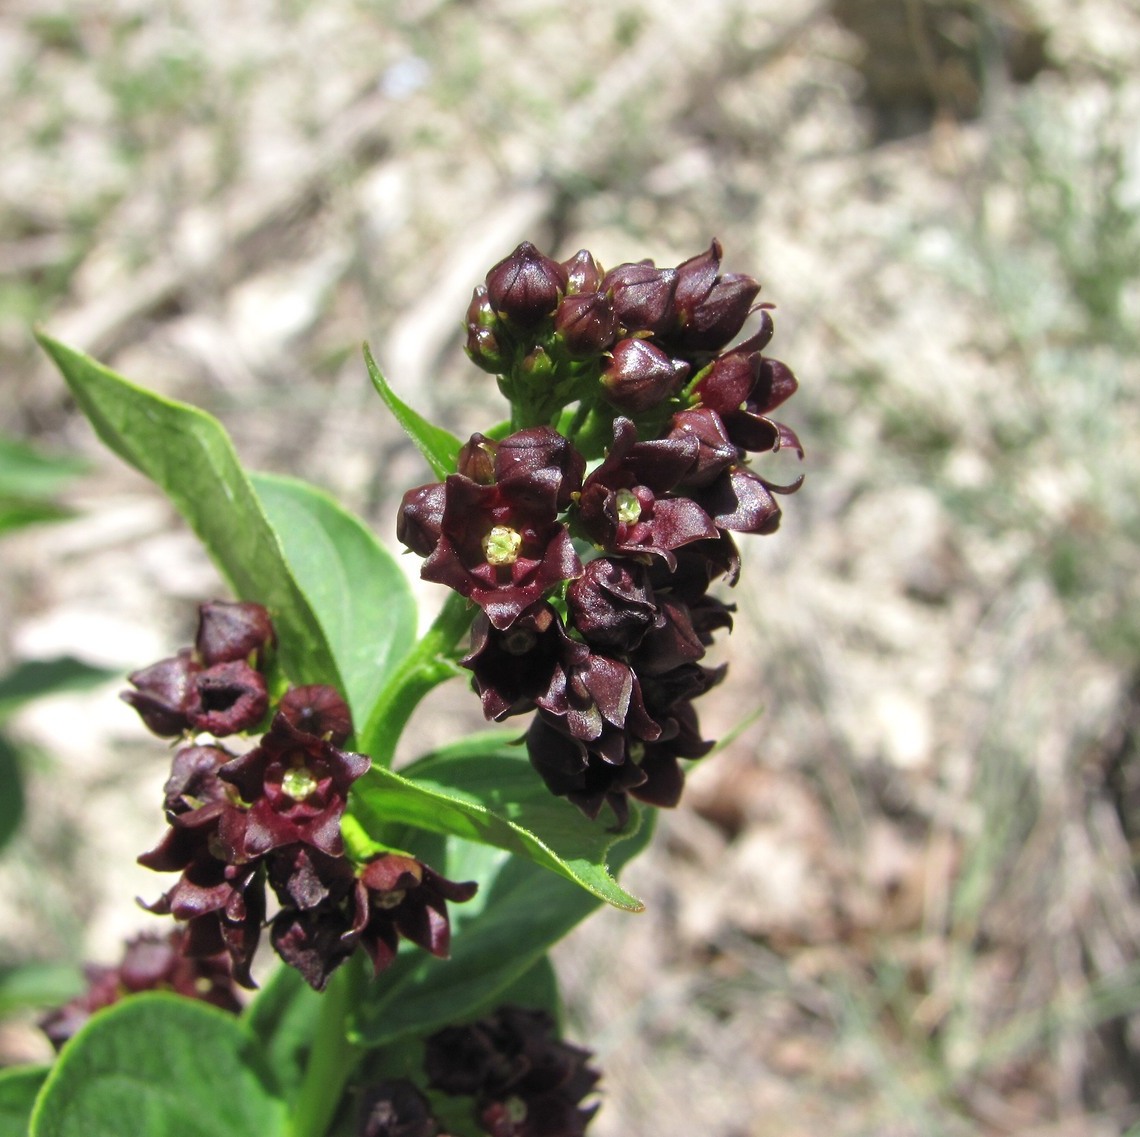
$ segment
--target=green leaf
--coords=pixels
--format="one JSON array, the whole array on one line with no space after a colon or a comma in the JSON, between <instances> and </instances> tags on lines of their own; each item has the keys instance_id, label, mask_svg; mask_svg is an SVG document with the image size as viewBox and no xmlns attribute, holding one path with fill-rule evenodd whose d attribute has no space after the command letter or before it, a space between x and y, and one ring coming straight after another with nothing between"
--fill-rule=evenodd
<instances>
[{"instance_id":1,"label":"green leaf","mask_svg":"<svg viewBox=\"0 0 1140 1137\"><path fill-rule=\"evenodd\" d=\"M27 1137L30 1118L37 1095L50 1070L49 1066L21 1066L0 1070L0 1137Z\"/></svg>"},{"instance_id":2,"label":"green leaf","mask_svg":"<svg viewBox=\"0 0 1140 1137\"><path fill-rule=\"evenodd\" d=\"M0 851L16 835L22 822L26 804L22 763L17 749L4 734L0 732L0 787L4 787L0 793Z\"/></svg>"},{"instance_id":3,"label":"green leaf","mask_svg":"<svg viewBox=\"0 0 1140 1137\"><path fill-rule=\"evenodd\" d=\"M369 347L366 343L363 348L366 365L373 385L394 416L421 452L438 478L442 480L456 470L459 451L462 445L459 439L445 430L430 423L400 399L391 388L372 357Z\"/></svg>"},{"instance_id":4,"label":"green leaf","mask_svg":"<svg viewBox=\"0 0 1140 1137\"><path fill-rule=\"evenodd\" d=\"M295 682L341 685L333 658L319 624L292 575L275 534L223 428L214 418L197 408L159 396L136 385L87 356L40 333L38 339L60 369L78 403L103 442L120 457L154 481L163 490L199 538L239 598L263 603L270 611L278 632L281 665Z\"/></svg>"},{"instance_id":5,"label":"green leaf","mask_svg":"<svg viewBox=\"0 0 1140 1137\"><path fill-rule=\"evenodd\" d=\"M79 967L67 964L27 963L0 969L0 1018L25 1009L59 1006L86 990L87 984Z\"/></svg>"},{"instance_id":6,"label":"green leaf","mask_svg":"<svg viewBox=\"0 0 1140 1137\"><path fill-rule=\"evenodd\" d=\"M444 873L455 880L474 875L480 882L480 892L468 903L448 905L452 926L452 952L449 961L438 960L418 950L402 951L392 966L376 980L372 996L359 1006L351 1030L354 1040L370 1046L387 1044L407 1034L421 1035L471 1017L503 1001L513 984L534 967L549 949L598 906L599 901L584 890L525 859L451 838ZM647 845L653 828L650 816L633 839L620 845L615 856L615 868L627 862Z\"/></svg>"},{"instance_id":7,"label":"green leaf","mask_svg":"<svg viewBox=\"0 0 1140 1137\"><path fill-rule=\"evenodd\" d=\"M111 678L115 673L107 669L97 667L71 657L58 657L53 659L24 661L0 677L0 723L4 722L22 705L37 698L66 691L85 689Z\"/></svg>"},{"instance_id":8,"label":"green leaf","mask_svg":"<svg viewBox=\"0 0 1140 1137\"><path fill-rule=\"evenodd\" d=\"M206 1004L163 993L149 993L129 998L95 1015L66 1046L43 1087L33 1113L30 1137L256 1137L274 1137L284 1132L284 1104L267 1090L263 1056L254 1037L232 1016Z\"/></svg>"},{"instance_id":9,"label":"green leaf","mask_svg":"<svg viewBox=\"0 0 1140 1137\"><path fill-rule=\"evenodd\" d=\"M22 499L0 495L0 535L34 524L67 519L75 515L73 510L55 503Z\"/></svg>"},{"instance_id":10,"label":"green leaf","mask_svg":"<svg viewBox=\"0 0 1140 1137\"><path fill-rule=\"evenodd\" d=\"M72 456L55 456L22 442L0 435L0 496L31 499L50 499L67 487L74 479L88 471L90 467L86 461Z\"/></svg>"},{"instance_id":11,"label":"green leaf","mask_svg":"<svg viewBox=\"0 0 1140 1137\"><path fill-rule=\"evenodd\" d=\"M415 640L417 610L408 582L392 556L377 541L365 525L321 490L295 479L253 473L251 479L296 580L320 624L336 662L355 723L364 725L384 685Z\"/></svg>"},{"instance_id":12,"label":"green leaf","mask_svg":"<svg viewBox=\"0 0 1140 1137\"><path fill-rule=\"evenodd\" d=\"M294 968L281 965L244 1011L243 1020L260 1041L267 1060L287 1100L291 1101L294 1094L300 1088L321 1007L321 995L309 987Z\"/></svg>"},{"instance_id":13,"label":"green leaf","mask_svg":"<svg viewBox=\"0 0 1140 1137\"><path fill-rule=\"evenodd\" d=\"M611 847L635 833L639 812L633 811L628 829L617 833L607 829L603 821L590 821L573 805L549 793L520 748L508 746L503 735L489 732L448 747L413 763L400 774L376 766L354 785L351 811L371 836L378 838L384 823L403 824L496 847L524 857L559 874L610 905L639 912L644 905L618 885L605 866Z\"/></svg>"}]
</instances>

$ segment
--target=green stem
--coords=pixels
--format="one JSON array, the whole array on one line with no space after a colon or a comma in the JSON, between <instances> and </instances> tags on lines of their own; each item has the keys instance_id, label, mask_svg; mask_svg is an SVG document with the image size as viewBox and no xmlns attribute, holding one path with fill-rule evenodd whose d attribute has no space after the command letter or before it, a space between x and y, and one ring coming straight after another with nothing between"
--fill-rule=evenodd
<instances>
[{"instance_id":1,"label":"green stem","mask_svg":"<svg viewBox=\"0 0 1140 1137\"><path fill-rule=\"evenodd\" d=\"M359 1002L359 991L363 978L362 968L367 960L359 953L333 974L323 995L311 1052L289 1125L290 1137L325 1137L341 1099L346 1083L363 1055L363 1050L349 1041L347 1035L347 1016L350 1009Z\"/></svg>"},{"instance_id":2,"label":"green stem","mask_svg":"<svg viewBox=\"0 0 1140 1137\"><path fill-rule=\"evenodd\" d=\"M454 658L456 645L470 627L475 611L458 593L451 593L433 624L405 658L382 692L364 729L357 740L360 751L370 755L376 765L390 766L397 742L414 709L426 694L440 683L457 674Z\"/></svg>"}]
</instances>

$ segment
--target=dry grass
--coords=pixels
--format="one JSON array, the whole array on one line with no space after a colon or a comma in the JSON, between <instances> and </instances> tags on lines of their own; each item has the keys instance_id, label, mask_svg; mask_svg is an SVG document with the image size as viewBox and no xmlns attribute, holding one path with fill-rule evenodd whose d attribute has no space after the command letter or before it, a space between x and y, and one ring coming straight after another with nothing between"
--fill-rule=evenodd
<instances>
[{"instance_id":1,"label":"dry grass","mask_svg":"<svg viewBox=\"0 0 1140 1137\"><path fill-rule=\"evenodd\" d=\"M100 454L27 335L30 319L100 354L126 374L218 413L251 465L290 471L330 486L387 532L394 498L423 471L368 389L356 347L367 337L396 385L460 432L499 418L494 393L462 360L457 329L471 286L524 236L564 256L586 245L608 264L647 255L675 262L721 237L731 269L756 272L779 307L775 350L802 378L788 416L808 443L808 481L778 534L748 548L729 682L710 700L706 732L722 733L759 704L764 716L692 777L688 798L631 879L651 905L647 917L598 916L558 951L576 1037L600 1052L608 1087L598 1134L1109 1137L1139 1123L1140 910L1132 861L1140 830L1137 730L1140 391L1140 157L1135 132L1140 21L1125 3L901 3L909 38L877 60L902 90L888 99L860 36L863 5L756 0L709 0L697 25L681 3L422 3L210 4L71 3L49 10L27 0L0 15L0 140L8 157L0 195L0 429L94 456L98 469L77 498L83 518L6 541L0 573L5 659L68 650L129 670L183 640L193 601L217 588L208 564L147 487ZM90 951L101 956L142 920L129 898L155 889L130 861L154 837L161 763L111 691L46 703L20 720L24 737L47 750L31 827L2 868L6 957ZM1014 84L1001 49L1042 32L1047 70ZM466 723L472 707L458 689L449 707Z\"/></svg>"}]
</instances>

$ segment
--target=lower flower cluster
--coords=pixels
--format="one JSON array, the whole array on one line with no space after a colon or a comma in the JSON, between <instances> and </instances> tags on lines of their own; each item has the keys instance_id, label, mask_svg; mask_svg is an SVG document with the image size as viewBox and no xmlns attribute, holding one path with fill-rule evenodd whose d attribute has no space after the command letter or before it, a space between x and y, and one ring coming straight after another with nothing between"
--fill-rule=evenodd
<instances>
[{"instance_id":1,"label":"lower flower cluster","mask_svg":"<svg viewBox=\"0 0 1140 1137\"><path fill-rule=\"evenodd\" d=\"M183 952L185 934L183 929L177 928L164 937L152 934L141 935L128 941L122 960L116 967L89 965L84 969L88 990L40 1019L39 1025L57 1050L97 1011L118 1002L127 996L145 991L169 991L182 996L206 1002L226 1011L236 1013L242 1008L235 989L228 958L223 955L189 958Z\"/></svg>"},{"instance_id":2,"label":"lower flower cluster","mask_svg":"<svg viewBox=\"0 0 1140 1137\"><path fill-rule=\"evenodd\" d=\"M468 352L479 366L498 373L519 428L500 440L477 434L460 450L455 474L405 494L397 522L398 539L423 558L422 578L448 585L479 607L466 659L489 720L538 711L525 737L531 761L549 788L595 818L607 802L624 825L630 795L655 806L672 806L682 793L682 760L702 757L713 745L702 739L693 702L724 675L700 663L717 629L731 627L731 609L708 593L713 581L736 582L740 562L733 533L771 534L781 518L774 494L794 492L800 484L777 485L750 468L748 454L802 449L793 431L767 416L797 389L786 365L762 354L774 331L767 305L753 305L760 285L749 277L719 273L721 249L715 241L707 252L668 270L643 261L604 272L587 250L559 264L526 243L489 272L468 313ZM760 328L737 345L731 343L754 313Z\"/></svg>"},{"instance_id":3,"label":"lower flower cluster","mask_svg":"<svg viewBox=\"0 0 1140 1137\"><path fill-rule=\"evenodd\" d=\"M443 1094L472 1099L472 1120L491 1137L582 1137L598 1106L581 1107L581 1101L596 1088L600 1075L587 1065L591 1053L557 1039L554 1021L546 1012L507 1005L471 1024L444 1028L426 1040L424 1070L430 1088ZM408 1080L389 1080L369 1087L361 1097L357 1128L358 1137L437 1137L442 1131L426 1097Z\"/></svg>"},{"instance_id":4,"label":"lower flower cluster","mask_svg":"<svg viewBox=\"0 0 1140 1137\"><path fill-rule=\"evenodd\" d=\"M266 611L256 604L219 602L201 607L198 647L130 676L135 689L124 694L151 727L158 716L165 733L186 732L188 742L175 752L164 800L168 829L159 844L138 860L156 871L180 873L178 881L148 908L186 924L180 947L184 955L201 960L228 954L235 982L254 987L250 969L267 917L267 884L279 906L269 923L273 949L315 989L323 990L332 972L359 947L369 955L377 974L392 962L401 936L440 957L449 951L448 901L467 901L477 885L448 881L424 863L392 851L356 865L346 856L340 828L350 785L370 767L369 757L341 749L353 730L348 706L334 688L307 685L289 689L271 710L268 694L258 700L258 714L238 711L250 687L266 692L265 679L255 666L272 642L272 628ZM240 689L214 702L215 726L202 728L194 716L202 698L200 677L219 665L245 668ZM217 652L202 650L220 613L230 627L243 626L251 634L236 638L223 654L243 653L243 658L210 662ZM238 730L249 731L268 715L269 725L253 748L236 755L217 740Z\"/></svg>"}]
</instances>

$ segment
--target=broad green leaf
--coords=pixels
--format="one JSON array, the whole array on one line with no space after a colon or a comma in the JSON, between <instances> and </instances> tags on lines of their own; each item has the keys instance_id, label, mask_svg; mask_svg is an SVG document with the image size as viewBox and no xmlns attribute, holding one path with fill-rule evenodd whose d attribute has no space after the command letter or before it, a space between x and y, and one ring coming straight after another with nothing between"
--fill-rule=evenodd
<instances>
[{"instance_id":1,"label":"broad green leaf","mask_svg":"<svg viewBox=\"0 0 1140 1137\"><path fill-rule=\"evenodd\" d=\"M60 369L78 403L103 442L120 457L151 479L163 490L199 538L239 598L265 604L276 623L282 667L295 682L341 685L333 658L317 620L291 574L275 534L223 428L214 418L197 408L158 395L136 385L83 354L40 333L38 339Z\"/></svg>"},{"instance_id":2,"label":"broad green leaf","mask_svg":"<svg viewBox=\"0 0 1140 1137\"><path fill-rule=\"evenodd\" d=\"M14 498L0 494L0 535L34 524L67 519L75 515L73 510L51 502Z\"/></svg>"},{"instance_id":3,"label":"broad green leaf","mask_svg":"<svg viewBox=\"0 0 1140 1137\"><path fill-rule=\"evenodd\" d=\"M243 1013L243 1020L260 1041L266 1058L285 1097L289 1101L300 1086L321 1007L321 995L309 987L294 968L280 965Z\"/></svg>"},{"instance_id":4,"label":"broad green leaf","mask_svg":"<svg viewBox=\"0 0 1140 1137\"><path fill-rule=\"evenodd\" d=\"M113 677L114 672L88 664L72 657L58 657L53 659L24 661L0 677L0 723L2 723L23 704L40 697L66 691L83 689Z\"/></svg>"},{"instance_id":5,"label":"broad green leaf","mask_svg":"<svg viewBox=\"0 0 1140 1137\"><path fill-rule=\"evenodd\" d=\"M373 837L384 823L404 824L493 846L518 855L557 873L606 902L631 911L639 911L644 905L619 886L605 866L612 845L633 835L639 814L635 811L626 830L616 833L606 828L604 820L591 821L569 803L550 794L520 748L507 745L503 735L488 732L418 760L399 774L376 766L354 785L352 813Z\"/></svg>"},{"instance_id":6,"label":"broad green leaf","mask_svg":"<svg viewBox=\"0 0 1140 1137\"><path fill-rule=\"evenodd\" d=\"M0 1070L0 1137L27 1137L29 1122L37 1095L50 1070L48 1066L21 1066Z\"/></svg>"},{"instance_id":7,"label":"broad green leaf","mask_svg":"<svg viewBox=\"0 0 1140 1137\"><path fill-rule=\"evenodd\" d=\"M17 749L4 734L0 732L0 786L4 787L0 795L0 852L18 831L24 816L26 801L22 763Z\"/></svg>"},{"instance_id":8,"label":"broad green leaf","mask_svg":"<svg viewBox=\"0 0 1140 1137\"><path fill-rule=\"evenodd\" d=\"M89 470L89 465L85 460L71 456L54 456L23 442L0 435L0 496L27 499L51 499L76 478Z\"/></svg>"},{"instance_id":9,"label":"broad green leaf","mask_svg":"<svg viewBox=\"0 0 1140 1137\"><path fill-rule=\"evenodd\" d=\"M364 524L325 493L299 480L254 473L251 479L296 580L318 620L335 659L355 723L363 725L387 680L415 640L417 607L403 572Z\"/></svg>"},{"instance_id":10,"label":"broad green leaf","mask_svg":"<svg viewBox=\"0 0 1140 1137\"><path fill-rule=\"evenodd\" d=\"M418 950L402 951L391 967L376 980L374 994L359 1006L352 1028L353 1037L366 1045L385 1045L407 1034L422 1035L454 1022L461 1022L504 1000L512 985L533 968L549 949L598 906L599 900L569 881L553 875L529 860L450 838L445 872L452 880L474 877L480 881L480 892L468 903L448 905L452 927L451 958L444 962ZM646 847L653 828L650 816L632 840L620 844L615 854L615 869Z\"/></svg>"},{"instance_id":11,"label":"broad green leaf","mask_svg":"<svg viewBox=\"0 0 1140 1137\"><path fill-rule=\"evenodd\" d=\"M83 992L87 985L80 968L69 964L27 963L0 969L0 1019L19 1010L59 1006Z\"/></svg>"},{"instance_id":12,"label":"broad green leaf","mask_svg":"<svg viewBox=\"0 0 1140 1137\"><path fill-rule=\"evenodd\" d=\"M203 1003L168 994L150 993L129 998L95 1015L66 1046L43 1087L33 1113L30 1137L276 1137L284 1132L284 1105L266 1089L264 1058L255 1038L231 1015Z\"/></svg>"},{"instance_id":13,"label":"broad green leaf","mask_svg":"<svg viewBox=\"0 0 1140 1137\"><path fill-rule=\"evenodd\" d=\"M400 399L387 382L373 358L367 343L363 348L365 361L372 383L391 412L422 453L436 475L441 480L455 471L459 452L462 444L459 439L445 430L430 423Z\"/></svg>"}]
</instances>

